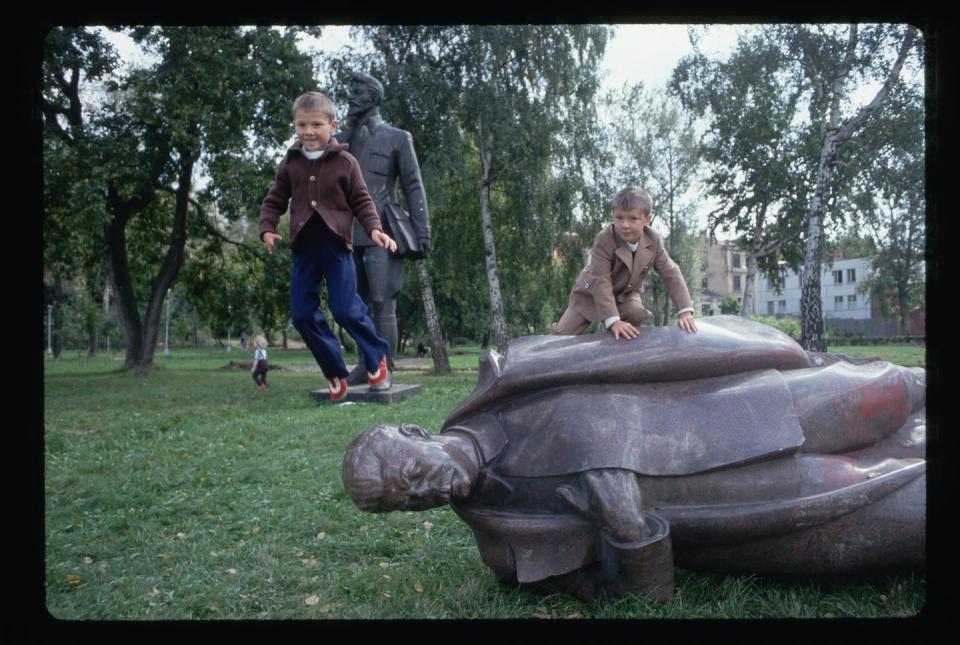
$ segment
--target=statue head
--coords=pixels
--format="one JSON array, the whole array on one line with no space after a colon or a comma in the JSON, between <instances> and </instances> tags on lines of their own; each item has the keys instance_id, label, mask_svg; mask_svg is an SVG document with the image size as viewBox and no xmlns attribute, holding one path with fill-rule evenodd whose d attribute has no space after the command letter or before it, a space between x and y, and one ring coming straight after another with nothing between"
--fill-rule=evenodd
<instances>
[{"instance_id":1,"label":"statue head","mask_svg":"<svg viewBox=\"0 0 960 645\"><path fill-rule=\"evenodd\" d=\"M378 108L384 99L384 90L382 85L376 78L361 72L352 72L348 95L348 118L356 119Z\"/></svg>"},{"instance_id":2,"label":"statue head","mask_svg":"<svg viewBox=\"0 0 960 645\"><path fill-rule=\"evenodd\" d=\"M432 436L420 427L409 424L396 425L384 424L368 429L356 437L347 448L342 464L342 478L346 492L360 509L373 512L396 510L423 510L449 503L454 498L462 498L469 495L478 471L477 463L463 448L462 441L470 441L461 438L446 436Z\"/></svg>"}]
</instances>

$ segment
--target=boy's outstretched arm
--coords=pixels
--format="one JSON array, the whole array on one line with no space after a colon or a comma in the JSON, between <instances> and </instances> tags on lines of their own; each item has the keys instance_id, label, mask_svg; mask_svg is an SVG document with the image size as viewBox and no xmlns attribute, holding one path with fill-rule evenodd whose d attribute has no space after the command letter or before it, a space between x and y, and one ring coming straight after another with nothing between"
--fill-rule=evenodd
<instances>
[{"instance_id":1,"label":"boy's outstretched arm","mask_svg":"<svg viewBox=\"0 0 960 645\"><path fill-rule=\"evenodd\" d=\"M695 333L697 330L696 324L692 312L687 311L679 315L677 323L680 328L687 332Z\"/></svg>"},{"instance_id":2,"label":"boy's outstretched arm","mask_svg":"<svg viewBox=\"0 0 960 645\"><path fill-rule=\"evenodd\" d=\"M262 236L263 240L266 245L268 252L272 254L274 247L275 242L283 239L280 235L270 232L264 232Z\"/></svg>"}]
</instances>

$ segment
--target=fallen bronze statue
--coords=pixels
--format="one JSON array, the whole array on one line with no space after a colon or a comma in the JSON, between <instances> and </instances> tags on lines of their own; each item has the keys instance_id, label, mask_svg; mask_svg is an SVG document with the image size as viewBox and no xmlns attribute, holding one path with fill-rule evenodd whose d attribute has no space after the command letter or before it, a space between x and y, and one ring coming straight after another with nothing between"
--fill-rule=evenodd
<instances>
[{"instance_id":1,"label":"fallen bronze statue","mask_svg":"<svg viewBox=\"0 0 960 645\"><path fill-rule=\"evenodd\" d=\"M561 591L585 598L633 593L660 600L673 598L675 567L722 572L845 574L923 567L925 555L925 370L808 352L779 330L735 316L698 319L699 333L688 334L675 327L642 328L637 340L614 340L611 335L525 337L512 340L503 356L490 350L481 357L479 381L473 393L451 413L437 436L413 425L380 425L364 431L348 446L343 463L343 485L354 503L365 511L419 510L447 504L472 528L482 558L501 582L547 592Z\"/></svg>"}]
</instances>

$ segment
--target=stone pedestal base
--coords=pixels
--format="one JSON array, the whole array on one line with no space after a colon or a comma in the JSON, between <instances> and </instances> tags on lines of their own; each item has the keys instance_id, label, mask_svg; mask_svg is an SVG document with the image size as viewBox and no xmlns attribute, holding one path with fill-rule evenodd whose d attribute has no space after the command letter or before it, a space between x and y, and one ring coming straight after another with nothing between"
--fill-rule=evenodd
<instances>
[{"instance_id":1,"label":"stone pedestal base","mask_svg":"<svg viewBox=\"0 0 960 645\"><path fill-rule=\"evenodd\" d=\"M384 404L391 404L422 393L422 386L418 384L394 384L388 391L370 391L369 385L361 385L349 386L347 396L336 403L351 402L372 402ZM311 391L311 396L319 403L331 403L328 389L324 388Z\"/></svg>"}]
</instances>

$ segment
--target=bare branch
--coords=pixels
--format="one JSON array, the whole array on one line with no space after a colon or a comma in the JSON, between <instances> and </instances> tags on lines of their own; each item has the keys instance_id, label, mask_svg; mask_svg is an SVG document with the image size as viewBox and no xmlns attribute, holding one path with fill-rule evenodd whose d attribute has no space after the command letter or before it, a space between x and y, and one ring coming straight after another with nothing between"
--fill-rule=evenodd
<instances>
[{"instance_id":1,"label":"bare branch","mask_svg":"<svg viewBox=\"0 0 960 645\"><path fill-rule=\"evenodd\" d=\"M896 60L887 78L871 102L867 105L862 107L857 114L844 126L840 130L837 135L837 142L839 143L849 139L852 135L880 105L892 88L898 78L909 51L917 34L916 28L910 24L906 33Z\"/></svg>"}]
</instances>

